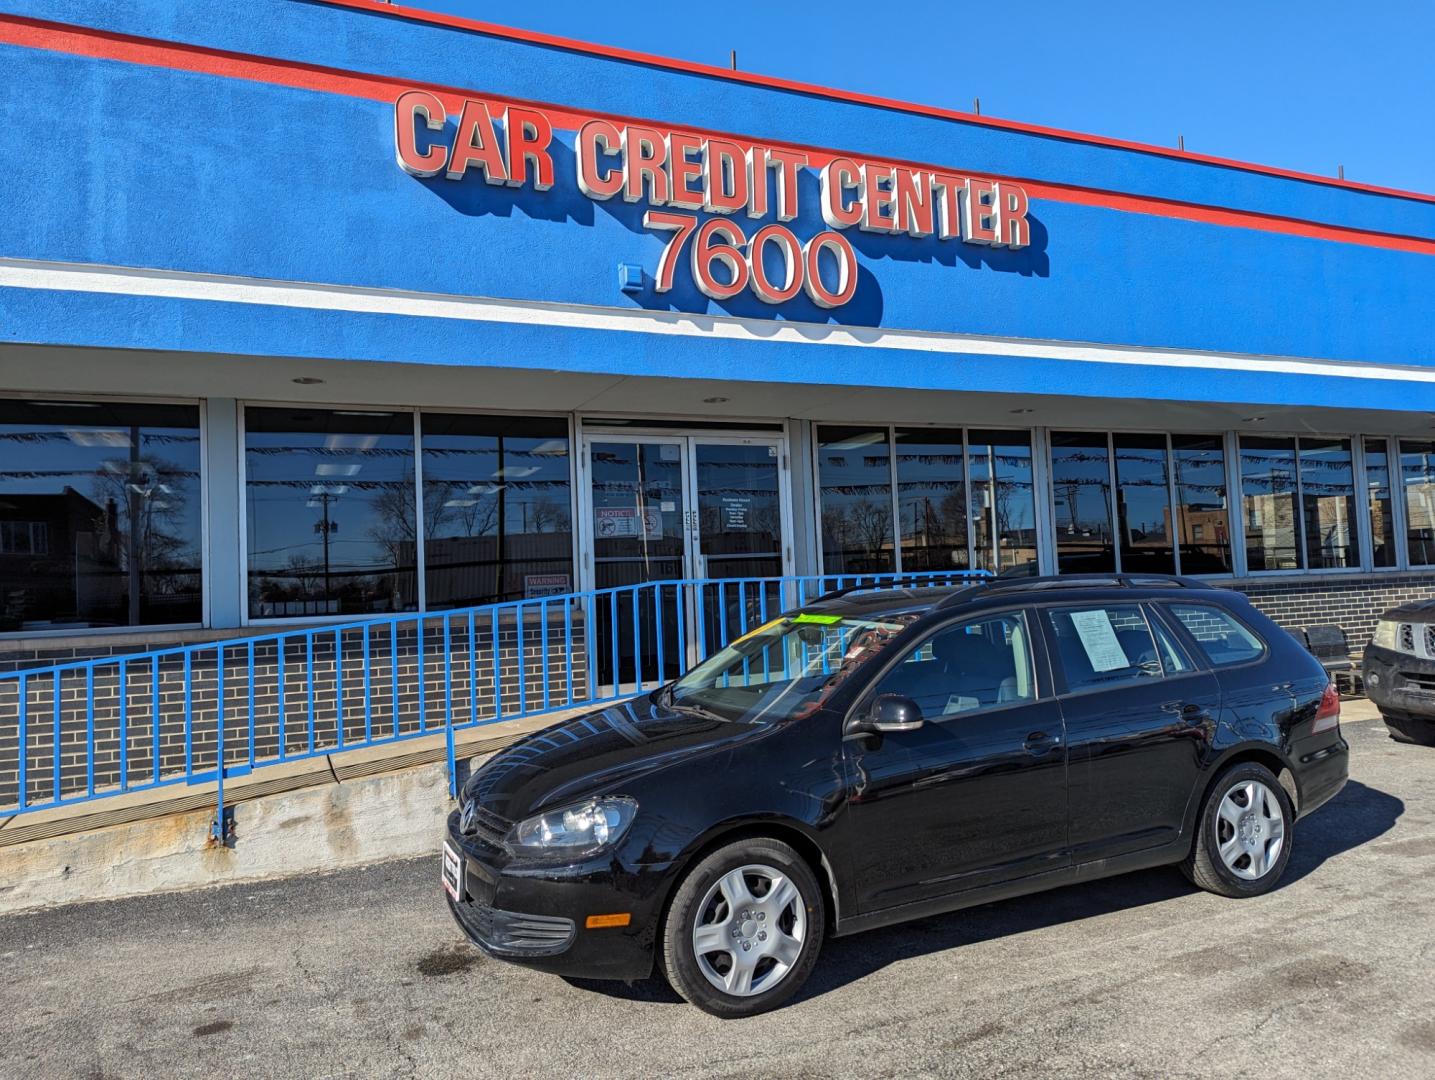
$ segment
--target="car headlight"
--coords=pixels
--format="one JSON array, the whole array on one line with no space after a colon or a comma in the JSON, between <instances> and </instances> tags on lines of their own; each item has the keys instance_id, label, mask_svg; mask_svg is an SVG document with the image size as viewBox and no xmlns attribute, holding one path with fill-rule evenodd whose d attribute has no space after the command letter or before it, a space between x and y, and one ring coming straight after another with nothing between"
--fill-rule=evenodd
<instances>
[{"instance_id":1,"label":"car headlight","mask_svg":"<svg viewBox=\"0 0 1435 1080\"><path fill-rule=\"evenodd\" d=\"M1398 623L1387 620L1380 620L1377 624L1372 640L1372 646L1398 651L1397 639L1398 635Z\"/></svg>"},{"instance_id":2,"label":"car headlight","mask_svg":"<svg viewBox=\"0 0 1435 1080\"><path fill-rule=\"evenodd\" d=\"M516 853L539 854L574 854L595 851L616 843L631 823L637 811L637 802L629 797L616 796L593 799L526 819L514 827L507 838L507 846Z\"/></svg>"}]
</instances>

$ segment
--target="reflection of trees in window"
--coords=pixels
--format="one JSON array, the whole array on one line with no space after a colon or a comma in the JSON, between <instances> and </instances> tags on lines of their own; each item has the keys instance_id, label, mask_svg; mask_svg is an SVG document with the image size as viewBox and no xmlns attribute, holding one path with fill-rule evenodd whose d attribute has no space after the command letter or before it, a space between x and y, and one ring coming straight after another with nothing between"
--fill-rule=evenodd
<instances>
[{"instance_id":1,"label":"reflection of trees in window","mask_svg":"<svg viewBox=\"0 0 1435 1080\"><path fill-rule=\"evenodd\" d=\"M198 411L196 407L110 403L0 401L0 631L33 628L199 622L201 595Z\"/></svg>"},{"instance_id":2,"label":"reflection of trees in window","mask_svg":"<svg viewBox=\"0 0 1435 1080\"><path fill-rule=\"evenodd\" d=\"M895 455L903 571L962 569L968 565L966 502L963 477L963 435L960 429L922 428L900 428L896 430Z\"/></svg>"},{"instance_id":3,"label":"reflection of trees in window","mask_svg":"<svg viewBox=\"0 0 1435 1080\"><path fill-rule=\"evenodd\" d=\"M895 569L892 505L892 464L886 427L818 427L819 486L822 512L824 571L829 574L889 572Z\"/></svg>"},{"instance_id":4,"label":"reflection of trees in window","mask_svg":"<svg viewBox=\"0 0 1435 1080\"><path fill-rule=\"evenodd\" d=\"M250 408L245 412L246 496L248 509L250 614L271 617L377 613L414 609L416 600L413 414L343 410Z\"/></svg>"},{"instance_id":5,"label":"reflection of trees in window","mask_svg":"<svg viewBox=\"0 0 1435 1080\"><path fill-rule=\"evenodd\" d=\"M425 575L428 607L441 608L521 598L528 593L527 580L534 575L556 575L572 584L572 532L567 425L563 419L426 413L422 414Z\"/></svg>"},{"instance_id":6,"label":"reflection of trees in window","mask_svg":"<svg viewBox=\"0 0 1435 1080\"><path fill-rule=\"evenodd\" d=\"M1101 433L1052 432L1052 487L1054 495L1058 566L1059 572L1108 572L1117 569L1112 535L1112 517L1110 461L1106 435Z\"/></svg>"},{"instance_id":7,"label":"reflection of trees in window","mask_svg":"<svg viewBox=\"0 0 1435 1080\"><path fill-rule=\"evenodd\" d=\"M1371 516L1373 545L1372 564L1376 567L1392 567L1396 565L1395 528L1393 509L1388 442L1384 439L1367 439L1364 446L1366 469L1367 506Z\"/></svg>"},{"instance_id":8,"label":"reflection of trees in window","mask_svg":"<svg viewBox=\"0 0 1435 1080\"><path fill-rule=\"evenodd\" d=\"M976 567L996 572L1036 566L1034 489L1029 435L1023 432L994 432L970 431L968 435L972 492L971 505Z\"/></svg>"},{"instance_id":9,"label":"reflection of trees in window","mask_svg":"<svg viewBox=\"0 0 1435 1080\"><path fill-rule=\"evenodd\" d=\"M1177 512L1176 535L1180 557L1180 569L1183 574L1229 573L1232 569L1230 528L1226 486L1224 442L1220 435L1171 435Z\"/></svg>"},{"instance_id":10,"label":"reflection of trees in window","mask_svg":"<svg viewBox=\"0 0 1435 1080\"><path fill-rule=\"evenodd\" d=\"M1358 566L1360 559L1355 530L1356 493L1350 440L1318 437L1240 437L1240 466L1246 521L1247 560L1250 571Z\"/></svg>"}]
</instances>

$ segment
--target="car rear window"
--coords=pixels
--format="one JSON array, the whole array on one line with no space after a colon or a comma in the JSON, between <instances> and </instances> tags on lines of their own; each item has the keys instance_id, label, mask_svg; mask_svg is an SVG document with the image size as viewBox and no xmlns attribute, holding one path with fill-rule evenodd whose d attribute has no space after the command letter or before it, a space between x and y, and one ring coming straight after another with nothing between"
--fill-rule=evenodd
<instances>
[{"instance_id":1,"label":"car rear window","mask_svg":"<svg viewBox=\"0 0 1435 1080\"><path fill-rule=\"evenodd\" d=\"M1217 667L1231 666L1258 659L1265 651L1265 643L1253 632L1224 610L1214 606L1190 604L1169 604L1169 610L1186 628L1211 664Z\"/></svg>"}]
</instances>

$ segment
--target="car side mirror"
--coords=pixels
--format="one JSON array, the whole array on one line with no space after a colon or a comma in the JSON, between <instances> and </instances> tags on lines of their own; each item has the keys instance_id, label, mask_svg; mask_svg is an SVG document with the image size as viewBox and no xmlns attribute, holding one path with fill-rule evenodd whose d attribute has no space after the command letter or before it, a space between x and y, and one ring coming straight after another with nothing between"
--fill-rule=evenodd
<instances>
[{"instance_id":1,"label":"car side mirror","mask_svg":"<svg viewBox=\"0 0 1435 1080\"><path fill-rule=\"evenodd\" d=\"M920 708L910 697L894 694L881 694L873 702L861 730L878 734L912 731L922 727L924 720Z\"/></svg>"}]
</instances>

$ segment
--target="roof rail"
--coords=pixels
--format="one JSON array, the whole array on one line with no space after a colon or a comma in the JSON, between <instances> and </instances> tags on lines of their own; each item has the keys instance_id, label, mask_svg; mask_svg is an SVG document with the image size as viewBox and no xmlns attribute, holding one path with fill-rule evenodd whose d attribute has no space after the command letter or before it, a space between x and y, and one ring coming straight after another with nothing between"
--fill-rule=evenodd
<instances>
[{"instance_id":1,"label":"roof rail","mask_svg":"<svg viewBox=\"0 0 1435 1080\"><path fill-rule=\"evenodd\" d=\"M1116 588L1178 588L1199 589L1210 588L1207 583L1181 576L1156 574L1088 574L997 579L975 585L983 596L1002 593L1033 592L1057 590ZM946 598L937 605L938 609L953 606L958 601L958 594Z\"/></svg>"},{"instance_id":2,"label":"roof rail","mask_svg":"<svg viewBox=\"0 0 1435 1080\"><path fill-rule=\"evenodd\" d=\"M890 580L876 580L847 586L826 592L811 600L805 602L803 606L833 600L852 593L868 591L908 591L919 588L948 588L960 591L986 585L986 580L949 580L956 572L926 571L907 574L892 575Z\"/></svg>"}]
</instances>

